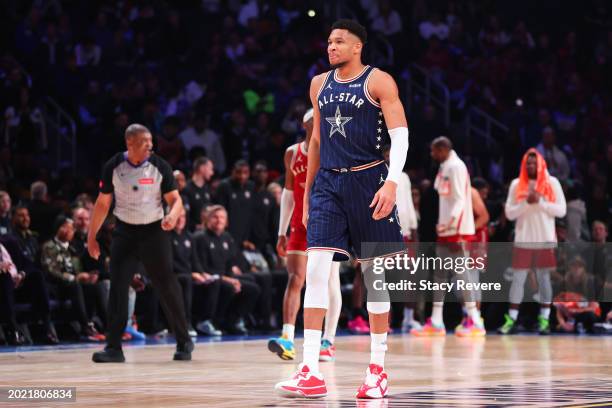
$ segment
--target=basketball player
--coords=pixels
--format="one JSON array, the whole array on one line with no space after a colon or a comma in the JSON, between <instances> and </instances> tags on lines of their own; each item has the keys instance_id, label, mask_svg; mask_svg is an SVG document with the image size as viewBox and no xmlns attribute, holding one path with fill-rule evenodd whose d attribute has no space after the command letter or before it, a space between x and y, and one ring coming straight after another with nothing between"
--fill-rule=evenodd
<instances>
[{"instance_id":1,"label":"basketball player","mask_svg":"<svg viewBox=\"0 0 612 408\"><path fill-rule=\"evenodd\" d=\"M415 244L418 240L417 232L418 224L418 219L412 198L412 187L410 179L407 173L402 172L398 181L398 185L396 195L396 202L398 219L400 223L403 238L408 247L408 255L413 257L416 256L416 251ZM414 319L414 313L417 301L410 301L405 304L403 312L402 332L409 332L413 328L418 328L422 327L420 323ZM389 154L390 146L388 145L383 148L383 156L386 162L389 163Z\"/></svg>"},{"instance_id":2,"label":"basketball player","mask_svg":"<svg viewBox=\"0 0 612 408\"><path fill-rule=\"evenodd\" d=\"M408 129L404 111L395 82L389 74L362 64L361 57L367 34L365 28L354 21L340 20L333 25L328 40L328 58L333 69L312 79L310 90L311 101L314 109L313 130L308 151L308 165L304 199L304 222L307 226L308 255L304 309L304 359L291 379L277 384L275 388L283 396L317 398L327 395L327 389L318 362L322 322L329 303L327 288L332 260L347 260L352 251L361 263L366 283L372 276L373 258L399 253L388 248L404 248L395 207L397 183L405 163L408 147ZM356 394L356 398L384 398L388 391L384 361L390 304L388 300L367 303L371 332L371 356L365 379ZM361 244L367 242L387 243L385 247L366 254ZM389 169L383 162L382 146L391 142Z\"/></svg>"},{"instance_id":3,"label":"basketball player","mask_svg":"<svg viewBox=\"0 0 612 408\"><path fill-rule=\"evenodd\" d=\"M473 260L479 257L486 258L486 246L488 242L488 224L490 217L479 190L472 186L471 189L471 194L473 209L475 234L468 238L467 245L469 255ZM464 303L463 312L463 318L461 322L455 329L455 335L459 337L481 337L487 335L484 326L475 324L470 316L468 316L467 309ZM466 271L470 276L470 282L476 283L480 281L480 276L481 270L476 269ZM482 296L480 289L477 289L472 292L475 296L476 306L479 311ZM487 182L481 179L478 181L480 186L480 180Z\"/></svg>"},{"instance_id":4,"label":"basketball player","mask_svg":"<svg viewBox=\"0 0 612 408\"><path fill-rule=\"evenodd\" d=\"M557 241L554 219L564 217L566 213L566 202L559 180L548 173L546 162L540 153L532 147L523 156L519 175L510 185L505 210L506 217L511 221L516 220L514 246L512 258L513 278L509 294L510 302L509 313L505 315L505 324L497 330L502 334L510 334L515 333L520 304L524 294L524 285L529 271L534 268L536 273L541 304L538 322L538 330L540 334L545 335L550 333L549 315L553 294L550 273L557 265L554 251Z\"/></svg>"},{"instance_id":5,"label":"basketball player","mask_svg":"<svg viewBox=\"0 0 612 408\"><path fill-rule=\"evenodd\" d=\"M279 256L287 257L287 267L289 278L283 301L283 329L281 337L270 339L268 343L268 349L277 354L282 360L291 360L295 358L294 340L295 320L300 306L301 292L306 277L306 230L302 222L302 213L304 189L306 179L307 159L307 148L311 137L313 126L313 109L308 109L303 118L303 126L306 131L306 139L302 142L290 146L285 153L285 166L286 170L285 187L281 197L279 234L277 248ZM329 280L329 306L325 319L325 328L319 356L319 361L333 361L335 357L335 346L333 345L342 303L339 275L339 262L333 262ZM286 232L290 223L291 233L287 242Z\"/></svg>"},{"instance_id":6,"label":"basketball player","mask_svg":"<svg viewBox=\"0 0 612 408\"><path fill-rule=\"evenodd\" d=\"M467 243L475 232L470 177L464 162L460 159L452 147L452 142L446 137L442 136L433 140L431 144L431 158L440 164L439 170L434 183L434 188L438 191L439 199L439 215L436 230L438 236L437 240L436 253L439 258L467 256ZM417 336L444 336L446 332L443 320L444 291L435 291L433 305L432 316L421 329L412 329L411 334ZM462 294L469 297L464 299L468 317L472 319L477 329L484 330L484 326L472 292ZM442 283L448 281L448 274L455 271L435 270L434 276L436 283ZM468 280L471 276L465 276Z\"/></svg>"}]
</instances>

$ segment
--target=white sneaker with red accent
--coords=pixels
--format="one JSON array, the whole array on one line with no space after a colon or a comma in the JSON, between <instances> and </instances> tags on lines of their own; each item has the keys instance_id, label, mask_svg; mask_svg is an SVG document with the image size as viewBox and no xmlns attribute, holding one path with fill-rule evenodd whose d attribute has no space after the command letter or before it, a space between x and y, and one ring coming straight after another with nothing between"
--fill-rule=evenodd
<instances>
[{"instance_id":1,"label":"white sneaker with red accent","mask_svg":"<svg viewBox=\"0 0 612 408\"><path fill-rule=\"evenodd\" d=\"M371 363L366 371L366 376L363 384L361 385L356 394L356 398L363 399L375 399L386 398L388 391L388 378L387 374L381 366Z\"/></svg>"},{"instance_id":2,"label":"white sneaker with red accent","mask_svg":"<svg viewBox=\"0 0 612 408\"><path fill-rule=\"evenodd\" d=\"M324 339L321 344L319 357L319 361L325 362L334 361L335 359L335 355L336 349L334 345L328 340Z\"/></svg>"},{"instance_id":3,"label":"white sneaker with red accent","mask_svg":"<svg viewBox=\"0 0 612 408\"><path fill-rule=\"evenodd\" d=\"M307 365L302 363L298 367L298 371L294 374L292 378L286 381L280 382L275 385L275 391L281 396L289 398L319 398L327 396L327 390L323 376L319 373L312 373Z\"/></svg>"}]
</instances>

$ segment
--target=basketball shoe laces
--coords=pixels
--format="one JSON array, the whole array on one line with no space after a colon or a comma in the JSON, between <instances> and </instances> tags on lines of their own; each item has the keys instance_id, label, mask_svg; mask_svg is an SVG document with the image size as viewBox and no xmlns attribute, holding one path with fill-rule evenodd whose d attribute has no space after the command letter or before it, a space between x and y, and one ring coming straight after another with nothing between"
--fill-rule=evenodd
<instances>
[{"instance_id":1,"label":"basketball shoe laces","mask_svg":"<svg viewBox=\"0 0 612 408\"><path fill-rule=\"evenodd\" d=\"M368 387L373 388L380 387L380 384L383 378L379 375L382 373L382 369L380 369L377 365L374 370L375 371L371 371L368 367L365 383Z\"/></svg>"}]
</instances>

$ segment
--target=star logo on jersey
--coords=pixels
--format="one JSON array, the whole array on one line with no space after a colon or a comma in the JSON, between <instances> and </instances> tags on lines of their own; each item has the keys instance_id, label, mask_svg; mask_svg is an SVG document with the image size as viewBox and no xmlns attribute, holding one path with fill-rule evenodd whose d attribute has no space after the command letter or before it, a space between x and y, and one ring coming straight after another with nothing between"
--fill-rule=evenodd
<instances>
[{"instance_id":1,"label":"star logo on jersey","mask_svg":"<svg viewBox=\"0 0 612 408\"><path fill-rule=\"evenodd\" d=\"M334 117L325 117L326 121L332 126L330 132L329 137L331 138L336 132L339 133L346 138L346 131L344 127L353 117L343 117L338 106L335 113Z\"/></svg>"}]
</instances>

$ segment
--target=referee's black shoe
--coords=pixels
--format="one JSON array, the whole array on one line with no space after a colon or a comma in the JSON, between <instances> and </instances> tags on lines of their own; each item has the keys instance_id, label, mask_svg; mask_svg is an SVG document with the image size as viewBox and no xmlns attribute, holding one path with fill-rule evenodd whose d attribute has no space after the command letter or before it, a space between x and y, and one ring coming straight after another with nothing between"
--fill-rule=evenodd
<instances>
[{"instance_id":1,"label":"referee's black shoe","mask_svg":"<svg viewBox=\"0 0 612 408\"><path fill-rule=\"evenodd\" d=\"M181 344L177 344L176 351L174 355L173 359L177 361L189 361L192 359L191 352L193 351L194 347L194 343L190 341L189 342Z\"/></svg>"},{"instance_id":2,"label":"referee's black shoe","mask_svg":"<svg viewBox=\"0 0 612 408\"><path fill-rule=\"evenodd\" d=\"M98 363L121 363L125 362L125 358L123 353L121 349L115 349L106 347L103 351L99 351L94 353L93 352L92 361Z\"/></svg>"}]
</instances>

